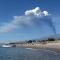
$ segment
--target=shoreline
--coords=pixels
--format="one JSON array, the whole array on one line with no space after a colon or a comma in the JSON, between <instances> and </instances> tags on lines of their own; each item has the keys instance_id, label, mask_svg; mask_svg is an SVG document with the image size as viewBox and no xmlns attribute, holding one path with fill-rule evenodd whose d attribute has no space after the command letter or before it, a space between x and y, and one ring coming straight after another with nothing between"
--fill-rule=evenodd
<instances>
[{"instance_id":1,"label":"shoreline","mask_svg":"<svg viewBox=\"0 0 60 60\"><path fill-rule=\"evenodd\" d=\"M27 48L31 49L29 48L36 49L40 49L53 51L59 53L60 53L60 41L50 41L52 42L48 42L44 43L45 42L41 43L35 43L37 42L33 43L25 43L21 44L13 43L15 44L11 43L13 44L7 44L1 46L3 47L11 47L15 48L13 47L18 48Z\"/></svg>"},{"instance_id":2,"label":"shoreline","mask_svg":"<svg viewBox=\"0 0 60 60\"><path fill-rule=\"evenodd\" d=\"M53 51L59 53L60 53L60 43L48 43L46 44L19 44L15 47L23 48L27 48L38 49L48 50Z\"/></svg>"}]
</instances>

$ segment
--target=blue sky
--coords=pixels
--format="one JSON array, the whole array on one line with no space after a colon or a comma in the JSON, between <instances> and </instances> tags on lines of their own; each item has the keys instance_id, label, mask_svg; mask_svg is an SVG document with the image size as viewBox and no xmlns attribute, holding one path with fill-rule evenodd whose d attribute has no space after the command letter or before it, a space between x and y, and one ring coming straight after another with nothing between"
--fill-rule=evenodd
<instances>
[{"instance_id":1,"label":"blue sky","mask_svg":"<svg viewBox=\"0 0 60 60\"><path fill-rule=\"evenodd\" d=\"M53 27L52 27L54 24L56 31L57 32L55 33L60 34L60 10L59 5L60 7L60 1L58 0L8 0L10 1L6 0L0 0L0 41L9 41L24 40L35 39L40 38L51 35L52 34L54 34ZM41 16L37 17L36 16L38 15L33 15L36 13L31 11L34 10L35 11L38 6L38 9L37 10L41 11L41 13L39 12ZM45 11L47 15L45 16L44 10ZM51 20L53 24L52 26L51 24Z\"/></svg>"}]
</instances>

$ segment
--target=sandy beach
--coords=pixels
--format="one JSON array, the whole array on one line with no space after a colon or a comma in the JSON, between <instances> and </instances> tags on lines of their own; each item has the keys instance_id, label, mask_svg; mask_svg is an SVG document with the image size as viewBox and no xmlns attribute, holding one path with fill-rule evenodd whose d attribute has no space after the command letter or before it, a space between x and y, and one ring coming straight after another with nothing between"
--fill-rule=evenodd
<instances>
[{"instance_id":1,"label":"sandy beach","mask_svg":"<svg viewBox=\"0 0 60 60\"><path fill-rule=\"evenodd\" d=\"M60 54L60 41L56 42L52 42L54 43L50 42L45 44L37 43L31 43L27 44L29 43L25 44L17 44L16 47L28 48L41 49L51 50L57 52L59 52Z\"/></svg>"}]
</instances>

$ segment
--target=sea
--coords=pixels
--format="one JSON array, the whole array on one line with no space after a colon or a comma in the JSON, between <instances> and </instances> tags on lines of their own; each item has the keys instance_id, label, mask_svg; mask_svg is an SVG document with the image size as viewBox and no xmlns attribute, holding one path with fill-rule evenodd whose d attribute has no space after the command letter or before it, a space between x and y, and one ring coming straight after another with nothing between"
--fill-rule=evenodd
<instances>
[{"instance_id":1,"label":"sea","mask_svg":"<svg viewBox=\"0 0 60 60\"><path fill-rule=\"evenodd\" d=\"M0 60L60 60L60 53L57 53L53 51L48 50L44 50L40 49L42 50L38 49L26 48L12 48L14 47L10 48L2 48L4 47L0 48Z\"/></svg>"}]
</instances>

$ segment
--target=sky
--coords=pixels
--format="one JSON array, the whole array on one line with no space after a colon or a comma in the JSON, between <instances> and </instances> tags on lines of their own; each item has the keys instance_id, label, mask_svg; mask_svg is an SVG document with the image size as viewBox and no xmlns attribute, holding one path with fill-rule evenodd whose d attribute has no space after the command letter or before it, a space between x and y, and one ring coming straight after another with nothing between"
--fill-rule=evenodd
<instances>
[{"instance_id":1,"label":"sky","mask_svg":"<svg viewBox=\"0 0 60 60\"><path fill-rule=\"evenodd\" d=\"M60 10L59 5L60 7L60 1L58 0L0 0L0 40L1 42L12 41L19 41L26 40L35 39L39 39L44 37L49 36L53 34L60 34Z\"/></svg>"}]
</instances>

